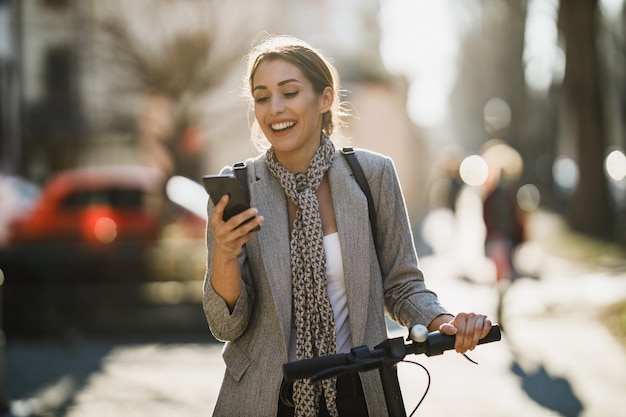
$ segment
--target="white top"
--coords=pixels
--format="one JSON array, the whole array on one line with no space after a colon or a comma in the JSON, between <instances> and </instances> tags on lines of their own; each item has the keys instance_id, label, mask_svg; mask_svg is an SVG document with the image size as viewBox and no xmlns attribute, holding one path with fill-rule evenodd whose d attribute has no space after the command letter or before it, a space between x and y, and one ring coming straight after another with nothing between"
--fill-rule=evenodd
<instances>
[{"instance_id":1,"label":"white top","mask_svg":"<svg viewBox=\"0 0 626 417\"><path fill-rule=\"evenodd\" d=\"M342 258L338 232L336 232L324 237L324 246L326 257L327 291L334 315L337 337L336 353L348 353L352 347L348 308Z\"/></svg>"},{"instance_id":2,"label":"white top","mask_svg":"<svg viewBox=\"0 0 626 417\"><path fill-rule=\"evenodd\" d=\"M338 232L330 234L323 237L323 244L326 256L327 291L333 312L337 337L336 340L336 353L348 353L352 347L350 326L342 258ZM291 333L291 337L289 351L289 362L296 361L295 344L295 328Z\"/></svg>"}]
</instances>

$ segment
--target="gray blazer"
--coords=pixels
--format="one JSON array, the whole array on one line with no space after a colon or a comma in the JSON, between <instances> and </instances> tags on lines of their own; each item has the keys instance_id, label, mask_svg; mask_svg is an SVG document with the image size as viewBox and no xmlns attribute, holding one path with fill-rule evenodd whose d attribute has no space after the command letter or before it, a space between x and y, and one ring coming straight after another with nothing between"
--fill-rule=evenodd
<instances>
[{"instance_id":1,"label":"gray blazer","mask_svg":"<svg viewBox=\"0 0 626 417\"><path fill-rule=\"evenodd\" d=\"M288 359L288 347L292 322L292 302L287 203L284 191L269 171L262 156L247 161L251 203L265 217L262 229L247 245L239 258L244 284L244 289L232 313L210 284L213 235L208 227L206 243L209 254L204 285L204 309L211 332L218 339L226 342L223 351L226 370L214 413L218 417L276 416L283 365ZM447 311L439 304L435 294L426 288L419 267L403 196L391 159L370 151L357 150L356 154L369 182L377 212L378 238L381 244L379 267L369 221L366 197L359 187L346 160L338 152L328 173L343 259L353 347L364 345L372 347L387 338L385 312L402 326L409 327L418 323L427 325L437 316ZM371 416L387 416L382 386L377 370L360 374ZM210 218L214 207L209 201L208 212ZM231 172L231 168L224 168L223 173Z\"/></svg>"}]
</instances>

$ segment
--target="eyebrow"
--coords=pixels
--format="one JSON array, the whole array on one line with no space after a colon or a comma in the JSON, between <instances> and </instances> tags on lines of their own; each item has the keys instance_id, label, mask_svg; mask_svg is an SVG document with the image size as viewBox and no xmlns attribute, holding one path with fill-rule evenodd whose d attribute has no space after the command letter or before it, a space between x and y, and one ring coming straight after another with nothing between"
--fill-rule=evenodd
<instances>
[{"instance_id":1,"label":"eyebrow","mask_svg":"<svg viewBox=\"0 0 626 417\"><path fill-rule=\"evenodd\" d=\"M280 87L292 82L300 83L300 81L296 79L292 78L293 79L287 79L279 82L277 85ZM255 91L258 89L267 89L268 87L261 85L253 87L253 91Z\"/></svg>"}]
</instances>

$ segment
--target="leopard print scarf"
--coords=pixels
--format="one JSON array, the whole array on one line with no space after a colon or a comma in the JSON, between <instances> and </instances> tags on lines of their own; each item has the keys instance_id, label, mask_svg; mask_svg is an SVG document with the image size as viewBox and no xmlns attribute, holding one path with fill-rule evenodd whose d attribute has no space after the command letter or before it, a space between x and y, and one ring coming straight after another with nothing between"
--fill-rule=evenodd
<instances>
[{"instance_id":1,"label":"leopard print scarf","mask_svg":"<svg viewBox=\"0 0 626 417\"><path fill-rule=\"evenodd\" d=\"M333 354L336 350L336 333L333 313L327 292L326 259L323 244L323 231L316 191L326 172L331 166L335 150L333 143L326 135L322 134L320 146L310 163L307 171L293 174L279 163L272 148L267 151L266 158L269 170L280 183L289 199L296 205L297 211L290 238L290 252L292 275L293 308L296 331L296 356L298 360ZM313 384L310 379L294 381L295 417L317 417L320 407L320 395L324 395L326 404L331 416L338 416L336 405L336 377Z\"/></svg>"}]
</instances>

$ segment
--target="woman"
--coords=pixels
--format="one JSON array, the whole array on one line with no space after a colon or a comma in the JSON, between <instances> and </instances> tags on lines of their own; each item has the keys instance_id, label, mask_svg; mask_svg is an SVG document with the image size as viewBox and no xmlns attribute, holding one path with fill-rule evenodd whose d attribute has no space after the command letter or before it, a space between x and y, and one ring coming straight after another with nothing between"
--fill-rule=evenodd
<instances>
[{"instance_id":1,"label":"woman","mask_svg":"<svg viewBox=\"0 0 626 417\"><path fill-rule=\"evenodd\" d=\"M455 349L459 352L470 350L488 333L492 323L483 315L461 313L453 317L440 305L435 294L426 288L419 268L402 193L391 159L372 152L356 151L375 200L380 248L377 254L369 223L367 201L344 158L338 155L330 138L342 115L337 74L334 68L323 55L307 44L293 37L271 37L250 52L246 86L256 119L256 131L265 142L265 152L246 163L252 208L224 222L222 218L228 197L224 196L214 208L210 203L207 236L208 261L204 289L204 309L212 334L226 343L222 354L227 367L214 416L318 416L387 416L381 382L377 371L323 381L317 385L303 379L287 385L282 377L282 365L289 361L349 351L353 347L363 345L373 346L387 338L385 312L406 328L421 323L434 330L457 335ZM262 225L259 233L252 230Z\"/></svg>"}]
</instances>

